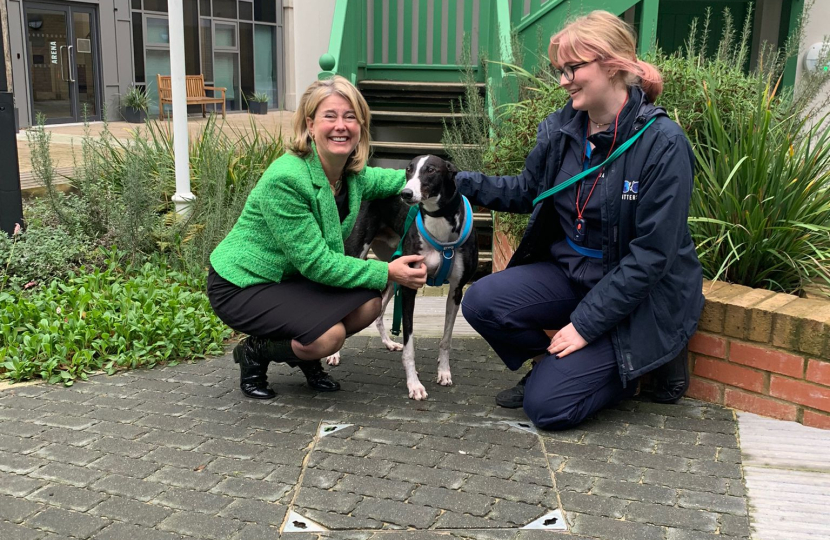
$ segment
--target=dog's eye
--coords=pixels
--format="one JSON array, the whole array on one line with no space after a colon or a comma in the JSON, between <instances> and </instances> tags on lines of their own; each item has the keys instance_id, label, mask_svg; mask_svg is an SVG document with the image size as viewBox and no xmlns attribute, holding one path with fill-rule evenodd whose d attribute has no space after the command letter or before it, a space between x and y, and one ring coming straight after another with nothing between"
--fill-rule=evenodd
<instances>
[{"instance_id":1,"label":"dog's eye","mask_svg":"<svg viewBox=\"0 0 830 540\"><path fill-rule=\"evenodd\" d=\"M434 173L436 169L432 166L428 166L427 168L427 172L430 173Z\"/></svg>"}]
</instances>

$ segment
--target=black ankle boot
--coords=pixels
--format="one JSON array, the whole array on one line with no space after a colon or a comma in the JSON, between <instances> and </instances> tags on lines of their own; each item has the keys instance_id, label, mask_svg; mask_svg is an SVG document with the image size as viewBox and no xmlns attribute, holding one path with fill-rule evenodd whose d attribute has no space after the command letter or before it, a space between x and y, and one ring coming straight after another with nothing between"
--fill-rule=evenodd
<instances>
[{"instance_id":1,"label":"black ankle boot","mask_svg":"<svg viewBox=\"0 0 830 540\"><path fill-rule=\"evenodd\" d=\"M689 389L690 379L688 365L688 350L685 346L676 357L667 363L653 371L654 393L652 400L657 403L663 403L667 404L676 403L685 393Z\"/></svg>"},{"instance_id":2,"label":"black ankle boot","mask_svg":"<svg viewBox=\"0 0 830 540\"><path fill-rule=\"evenodd\" d=\"M330 392L340 390L340 384L332 378L323 369L320 360L301 360L295 354L291 346L291 340L268 340L266 348L267 357L272 361L277 362L283 362L292 367L299 367L304 374L308 384L313 389L324 392Z\"/></svg>"},{"instance_id":3,"label":"black ankle boot","mask_svg":"<svg viewBox=\"0 0 830 540\"><path fill-rule=\"evenodd\" d=\"M239 342L233 351L234 361L240 365L240 388L247 397L254 399L273 399L277 394L268 386L267 377L267 370L269 361L263 353L263 339L254 337L248 337Z\"/></svg>"},{"instance_id":4,"label":"black ankle boot","mask_svg":"<svg viewBox=\"0 0 830 540\"><path fill-rule=\"evenodd\" d=\"M325 372L319 360L315 361L311 361L289 362L290 365L299 367L304 374L308 384L313 389L323 392L332 392L340 389L340 384Z\"/></svg>"}]
</instances>

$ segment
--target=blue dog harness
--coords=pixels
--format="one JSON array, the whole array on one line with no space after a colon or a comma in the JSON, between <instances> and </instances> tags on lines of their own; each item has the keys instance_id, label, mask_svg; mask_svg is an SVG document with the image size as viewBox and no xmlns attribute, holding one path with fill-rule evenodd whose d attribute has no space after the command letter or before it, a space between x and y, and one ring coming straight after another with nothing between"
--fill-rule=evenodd
<instances>
[{"instance_id":1,"label":"blue dog harness","mask_svg":"<svg viewBox=\"0 0 830 540\"><path fill-rule=\"evenodd\" d=\"M455 252L456 248L464 244L471 234L473 222L473 214L471 206L467 198L462 195L464 207L463 227L458 239L453 242L444 243L436 240L432 237L426 229L423 220L422 214L419 211L416 217L416 225L421 236L437 251L441 252L441 259L440 264L436 273L433 277L427 277L426 285L431 286L440 286L449 283L449 277L452 271Z\"/></svg>"}]
</instances>

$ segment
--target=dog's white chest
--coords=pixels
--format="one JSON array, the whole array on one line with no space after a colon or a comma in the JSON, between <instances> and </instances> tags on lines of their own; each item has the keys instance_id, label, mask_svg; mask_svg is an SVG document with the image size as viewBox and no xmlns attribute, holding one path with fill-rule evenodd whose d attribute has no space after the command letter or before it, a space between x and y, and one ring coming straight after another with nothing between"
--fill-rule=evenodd
<instances>
[{"instance_id":1,"label":"dog's white chest","mask_svg":"<svg viewBox=\"0 0 830 540\"><path fill-rule=\"evenodd\" d=\"M432 237L439 242L446 243L457 240L458 234L452 232L452 226L445 218L434 218L427 216L424 221L424 227ZM424 263L427 265L427 271L429 276L435 276L443 262L444 258L442 252L437 251L420 233L422 247L420 254L425 257ZM450 279L456 279L460 270L456 268L452 268L450 275ZM460 259L453 258L446 263L457 267L460 263Z\"/></svg>"}]
</instances>

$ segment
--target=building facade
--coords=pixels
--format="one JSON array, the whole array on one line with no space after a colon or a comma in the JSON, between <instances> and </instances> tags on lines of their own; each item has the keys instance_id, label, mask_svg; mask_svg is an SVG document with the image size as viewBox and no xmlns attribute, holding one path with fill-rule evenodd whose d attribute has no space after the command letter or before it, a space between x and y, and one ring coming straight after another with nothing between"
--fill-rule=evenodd
<instances>
[{"instance_id":1,"label":"building facade","mask_svg":"<svg viewBox=\"0 0 830 540\"><path fill-rule=\"evenodd\" d=\"M334 1L262 0L96 0L74 1L52 0L7 0L13 88L20 127L32 125L42 113L47 124L101 120L104 113L111 120L121 119L121 97L133 86L145 88L150 98L150 113L158 113L157 75L170 75L168 2L183 2L186 74L204 76L206 86L226 87L226 109L233 111L247 110L247 99L254 93L267 93L271 107L294 108L298 91L317 78L317 61L326 48L334 6Z\"/></svg>"}]
</instances>

